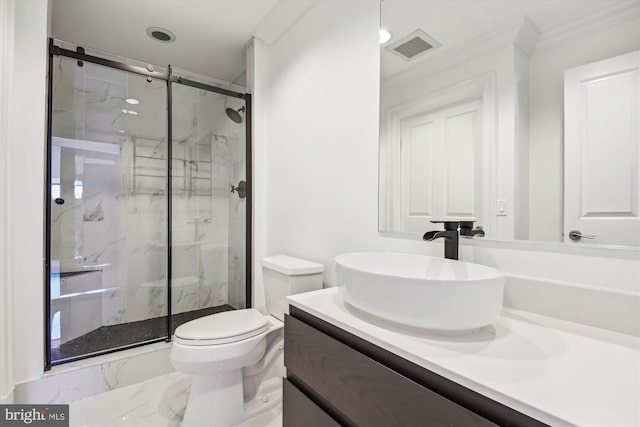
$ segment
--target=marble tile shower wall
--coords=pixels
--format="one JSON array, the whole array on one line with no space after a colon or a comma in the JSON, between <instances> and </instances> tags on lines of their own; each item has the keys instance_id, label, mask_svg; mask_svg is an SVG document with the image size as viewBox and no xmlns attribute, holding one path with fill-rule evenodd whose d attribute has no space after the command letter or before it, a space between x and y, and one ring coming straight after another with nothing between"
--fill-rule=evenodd
<instances>
[{"instance_id":1,"label":"marble tile shower wall","mask_svg":"<svg viewBox=\"0 0 640 427\"><path fill-rule=\"evenodd\" d=\"M230 232L229 247L229 300L231 305L236 306L244 306L246 302L245 299L245 291L242 284L246 282L246 230L245 226L246 222L246 198L232 197L229 204L229 228ZM232 133L233 137L229 141L230 149L231 167L229 171L229 177L232 183L236 183L246 178L246 164L245 160L246 146L243 139L238 137L238 133Z\"/></svg>"},{"instance_id":2,"label":"marble tile shower wall","mask_svg":"<svg viewBox=\"0 0 640 427\"><path fill-rule=\"evenodd\" d=\"M166 96L164 82L146 82L146 78L89 64L79 68L75 61L57 58L54 71L53 168L53 186L58 186L63 205L52 204L51 233L52 260L59 260L60 271L102 270L102 282L93 284L92 298L100 300L102 325L112 325L166 315L166 198L164 194L166 138ZM244 218L235 213L229 198L230 183L239 181L241 153L236 150L238 136L224 136L229 124L224 114L225 100L219 95L174 85L174 128L172 218L172 312L181 312L228 303L230 277L235 282L242 280L244 260L233 250L237 229L244 237L244 226L233 226ZM141 104L135 105L138 115L133 116L122 111L132 107L125 103L126 98L137 98ZM74 312L73 298L64 308L70 313ZM234 300L242 299L234 293Z\"/></svg>"},{"instance_id":3,"label":"marble tile shower wall","mask_svg":"<svg viewBox=\"0 0 640 427\"><path fill-rule=\"evenodd\" d=\"M230 182L228 177L229 151L228 139L220 128L224 122L224 98L217 94L175 84L173 90L174 107L173 112L173 150L174 168L184 165L183 180L173 184L176 188L172 201L172 311L179 312L224 304L228 303L228 276L227 271L229 231L228 211Z\"/></svg>"}]
</instances>

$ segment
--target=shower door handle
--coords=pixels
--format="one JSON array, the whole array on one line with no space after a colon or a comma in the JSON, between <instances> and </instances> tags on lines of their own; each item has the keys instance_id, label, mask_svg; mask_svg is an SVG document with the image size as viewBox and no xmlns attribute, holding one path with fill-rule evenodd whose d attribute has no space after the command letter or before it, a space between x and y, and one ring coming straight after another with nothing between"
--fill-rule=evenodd
<instances>
[{"instance_id":1,"label":"shower door handle","mask_svg":"<svg viewBox=\"0 0 640 427\"><path fill-rule=\"evenodd\" d=\"M231 185L231 193L237 193L240 198L243 199L246 197L246 182L241 180L238 184L238 186Z\"/></svg>"}]
</instances>

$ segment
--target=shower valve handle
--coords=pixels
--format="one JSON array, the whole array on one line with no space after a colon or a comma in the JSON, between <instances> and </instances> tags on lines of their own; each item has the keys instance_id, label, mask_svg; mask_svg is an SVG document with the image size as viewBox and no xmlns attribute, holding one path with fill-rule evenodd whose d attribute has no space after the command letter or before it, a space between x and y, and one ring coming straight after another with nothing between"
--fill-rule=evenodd
<instances>
[{"instance_id":1,"label":"shower valve handle","mask_svg":"<svg viewBox=\"0 0 640 427\"><path fill-rule=\"evenodd\" d=\"M231 185L231 193L236 193L236 190L238 195L241 199L242 199L246 197L246 182L241 180L238 184L238 186Z\"/></svg>"}]
</instances>

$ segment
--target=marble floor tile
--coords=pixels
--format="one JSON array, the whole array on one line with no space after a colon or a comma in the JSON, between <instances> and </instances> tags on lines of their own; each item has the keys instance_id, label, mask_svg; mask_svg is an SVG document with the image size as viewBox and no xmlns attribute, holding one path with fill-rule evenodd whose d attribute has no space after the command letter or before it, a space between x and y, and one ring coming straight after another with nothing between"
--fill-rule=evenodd
<instances>
[{"instance_id":1,"label":"marble floor tile","mask_svg":"<svg viewBox=\"0 0 640 427\"><path fill-rule=\"evenodd\" d=\"M174 372L156 378L70 403L70 427L179 427L184 413L191 386L191 376L180 372ZM269 394L277 404L266 411L255 410L256 414L236 427L282 427L281 406L281 391L272 389ZM260 404L256 400L253 409ZM261 399L267 400L262 394Z\"/></svg>"},{"instance_id":2,"label":"marble floor tile","mask_svg":"<svg viewBox=\"0 0 640 427\"><path fill-rule=\"evenodd\" d=\"M111 391L70 403L70 426L123 427L179 427L183 415L191 384L190 376L179 372L175 372L136 384Z\"/></svg>"}]
</instances>

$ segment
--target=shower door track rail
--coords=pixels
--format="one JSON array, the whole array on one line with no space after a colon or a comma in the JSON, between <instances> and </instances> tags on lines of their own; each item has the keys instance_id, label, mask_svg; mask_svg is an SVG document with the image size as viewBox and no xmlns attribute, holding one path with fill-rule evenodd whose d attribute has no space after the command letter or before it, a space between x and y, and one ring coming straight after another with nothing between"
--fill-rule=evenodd
<instances>
[{"instance_id":1,"label":"shower door track rail","mask_svg":"<svg viewBox=\"0 0 640 427\"><path fill-rule=\"evenodd\" d=\"M54 366L160 342L170 342L172 326L171 297L171 183L172 121L172 83L180 84L244 100L246 111L246 183L247 187L246 224L246 261L245 306L249 309L252 305L252 215L252 149L251 126L252 121L251 110L251 94L238 92L173 75L171 65L167 66L168 73L162 73L145 68L71 50L55 45L55 40L50 37L48 49L48 87L46 163L47 183L45 193L45 217L46 222L45 235L45 340L45 372ZM51 157L53 105L53 86L52 77L54 56L61 56L138 74L167 82L167 113L168 117L167 136L167 220L167 335L164 337L126 345L59 360L52 361L51 354L51 291L50 286L51 268L50 233L51 211Z\"/></svg>"},{"instance_id":2,"label":"shower door track rail","mask_svg":"<svg viewBox=\"0 0 640 427\"><path fill-rule=\"evenodd\" d=\"M224 95L241 99L246 99L249 94L244 94L227 89L202 83L181 77L172 75L171 71L168 73L163 73L152 71L142 67L115 61L99 57L62 48L53 44L53 40L50 41L50 54L56 56L61 56L88 62L137 74L188 86L218 93Z\"/></svg>"}]
</instances>

